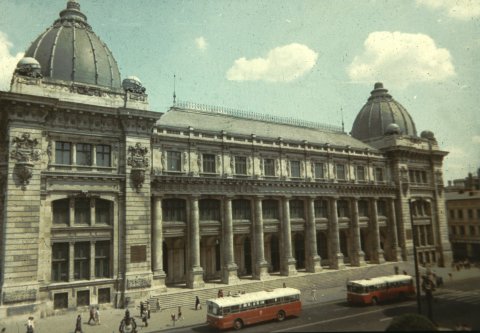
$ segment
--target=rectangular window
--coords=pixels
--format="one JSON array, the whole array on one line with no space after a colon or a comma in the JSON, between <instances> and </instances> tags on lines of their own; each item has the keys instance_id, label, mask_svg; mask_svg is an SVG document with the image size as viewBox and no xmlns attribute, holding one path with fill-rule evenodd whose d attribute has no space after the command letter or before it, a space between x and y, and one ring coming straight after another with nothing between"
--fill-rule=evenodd
<instances>
[{"instance_id":1,"label":"rectangular window","mask_svg":"<svg viewBox=\"0 0 480 333\"><path fill-rule=\"evenodd\" d=\"M378 167L376 168L375 169L375 180L378 182L383 182L384 180L384 172L383 168L379 167Z\"/></svg>"},{"instance_id":2,"label":"rectangular window","mask_svg":"<svg viewBox=\"0 0 480 333\"><path fill-rule=\"evenodd\" d=\"M106 167L110 167L111 165L111 147L108 145L97 145L96 148L96 165L99 166Z\"/></svg>"},{"instance_id":3,"label":"rectangular window","mask_svg":"<svg viewBox=\"0 0 480 333\"><path fill-rule=\"evenodd\" d=\"M220 221L220 201L212 199L205 199L199 201L200 219L200 220L205 221Z\"/></svg>"},{"instance_id":4,"label":"rectangular window","mask_svg":"<svg viewBox=\"0 0 480 333\"><path fill-rule=\"evenodd\" d=\"M336 164L336 178L339 180L345 180L346 178L345 165L343 164Z\"/></svg>"},{"instance_id":5,"label":"rectangular window","mask_svg":"<svg viewBox=\"0 0 480 333\"><path fill-rule=\"evenodd\" d=\"M246 175L247 173L247 161L246 157L240 156L235 156L234 161L235 159L235 174L240 175Z\"/></svg>"},{"instance_id":6,"label":"rectangular window","mask_svg":"<svg viewBox=\"0 0 480 333\"><path fill-rule=\"evenodd\" d=\"M264 175L267 176L275 176L275 170L274 159L264 159Z\"/></svg>"},{"instance_id":7,"label":"rectangular window","mask_svg":"<svg viewBox=\"0 0 480 333\"><path fill-rule=\"evenodd\" d=\"M106 278L110 277L110 241L97 241L95 244L95 278Z\"/></svg>"},{"instance_id":8,"label":"rectangular window","mask_svg":"<svg viewBox=\"0 0 480 333\"><path fill-rule=\"evenodd\" d=\"M112 213L111 215L112 202L107 200L99 199L95 199L95 223L98 224L106 224L110 225L111 223L111 219Z\"/></svg>"},{"instance_id":9,"label":"rectangular window","mask_svg":"<svg viewBox=\"0 0 480 333\"><path fill-rule=\"evenodd\" d=\"M359 216L362 217L367 217L369 216L369 212L368 201L363 200L359 200L358 202L358 206Z\"/></svg>"},{"instance_id":10,"label":"rectangular window","mask_svg":"<svg viewBox=\"0 0 480 333\"><path fill-rule=\"evenodd\" d=\"M384 200L381 200L377 201L377 214L380 216L385 216L387 215L386 202Z\"/></svg>"},{"instance_id":11,"label":"rectangular window","mask_svg":"<svg viewBox=\"0 0 480 333\"><path fill-rule=\"evenodd\" d=\"M451 209L450 212L450 218L453 219L455 218L455 210Z\"/></svg>"},{"instance_id":12,"label":"rectangular window","mask_svg":"<svg viewBox=\"0 0 480 333\"><path fill-rule=\"evenodd\" d=\"M415 174L414 170L409 170L409 179L410 183L415 183Z\"/></svg>"},{"instance_id":13,"label":"rectangular window","mask_svg":"<svg viewBox=\"0 0 480 333\"><path fill-rule=\"evenodd\" d=\"M56 142L55 145L55 163L57 164L70 165L71 163L71 143L67 142Z\"/></svg>"},{"instance_id":14,"label":"rectangular window","mask_svg":"<svg viewBox=\"0 0 480 333\"><path fill-rule=\"evenodd\" d=\"M363 166L357 166L356 169L356 177L357 181L365 181L365 167Z\"/></svg>"},{"instance_id":15,"label":"rectangular window","mask_svg":"<svg viewBox=\"0 0 480 333\"><path fill-rule=\"evenodd\" d=\"M90 291L88 290L80 290L82 291L77 291L77 305L78 307L83 306L89 306L90 304Z\"/></svg>"},{"instance_id":16,"label":"rectangular window","mask_svg":"<svg viewBox=\"0 0 480 333\"><path fill-rule=\"evenodd\" d=\"M57 200L52 202L53 220L53 224L69 224L69 215L70 217L69 210L69 199L60 199L62 200Z\"/></svg>"},{"instance_id":17,"label":"rectangular window","mask_svg":"<svg viewBox=\"0 0 480 333\"><path fill-rule=\"evenodd\" d=\"M476 230L475 231L475 226L471 226L473 225L469 226L469 233L471 236L475 236Z\"/></svg>"},{"instance_id":18,"label":"rectangular window","mask_svg":"<svg viewBox=\"0 0 480 333\"><path fill-rule=\"evenodd\" d=\"M473 219L474 217L473 211L472 209L468 209L467 213L468 215L468 219Z\"/></svg>"},{"instance_id":19,"label":"rectangular window","mask_svg":"<svg viewBox=\"0 0 480 333\"><path fill-rule=\"evenodd\" d=\"M203 154L203 172L208 173L215 173L216 171L215 155L211 154Z\"/></svg>"},{"instance_id":20,"label":"rectangular window","mask_svg":"<svg viewBox=\"0 0 480 333\"><path fill-rule=\"evenodd\" d=\"M232 201L232 211L233 219L236 220L250 220L251 218L251 214L250 201L248 200L236 200Z\"/></svg>"},{"instance_id":21,"label":"rectangular window","mask_svg":"<svg viewBox=\"0 0 480 333\"><path fill-rule=\"evenodd\" d=\"M325 200L316 200L314 203L315 217L318 218L327 218L328 216L328 202Z\"/></svg>"},{"instance_id":22,"label":"rectangular window","mask_svg":"<svg viewBox=\"0 0 480 333\"><path fill-rule=\"evenodd\" d=\"M323 163L315 163L314 167L315 177L317 179L324 179L325 177L325 164Z\"/></svg>"},{"instance_id":23,"label":"rectangular window","mask_svg":"<svg viewBox=\"0 0 480 333\"><path fill-rule=\"evenodd\" d=\"M279 218L278 205L278 201L274 200L263 200L262 205L262 210L263 218L266 219L277 219Z\"/></svg>"},{"instance_id":24,"label":"rectangular window","mask_svg":"<svg viewBox=\"0 0 480 333\"><path fill-rule=\"evenodd\" d=\"M337 203L337 211L338 217L349 217L349 212L348 201L344 200L338 200Z\"/></svg>"},{"instance_id":25,"label":"rectangular window","mask_svg":"<svg viewBox=\"0 0 480 333\"><path fill-rule=\"evenodd\" d=\"M91 220L90 209L90 199L88 198L76 198L75 201L75 224L90 224Z\"/></svg>"},{"instance_id":26,"label":"rectangular window","mask_svg":"<svg viewBox=\"0 0 480 333\"><path fill-rule=\"evenodd\" d=\"M427 176L426 171L421 171L421 179L422 183L426 184L427 182Z\"/></svg>"},{"instance_id":27,"label":"rectangular window","mask_svg":"<svg viewBox=\"0 0 480 333\"><path fill-rule=\"evenodd\" d=\"M54 309L67 309L68 307L68 293L55 293L54 296Z\"/></svg>"},{"instance_id":28,"label":"rectangular window","mask_svg":"<svg viewBox=\"0 0 480 333\"><path fill-rule=\"evenodd\" d=\"M77 242L74 246L74 280L82 280L89 279L90 275L90 242Z\"/></svg>"},{"instance_id":29,"label":"rectangular window","mask_svg":"<svg viewBox=\"0 0 480 333\"><path fill-rule=\"evenodd\" d=\"M91 165L92 163L92 146L89 144L78 143L77 145L76 143L76 164L79 165Z\"/></svg>"},{"instance_id":30,"label":"rectangular window","mask_svg":"<svg viewBox=\"0 0 480 333\"><path fill-rule=\"evenodd\" d=\"M186 201L182 199L162 199L162 205L163 221L170 222L181 221L186 222Z\"/></svg>"},{"instance_id":31,"label":"rectangular window","mask_svg":"<svg viewBox=\"0 0 480 333\"><path fill-rule=\"evenodd\" d=\"M53 282L68 281L69 273L69 243L55 243L52 247L52 274L51 278Z\"/></svg>"},{"instance_id":32,"label":"rectangular window","mask_svg":"<svg viewBox=\"0 0 480 333\"><path fill-rule=\"evenodd\" d=\"M181 171L181 153L176 151L168 151L167 154L167 170L170 171Z\"/></svg>"},{"instance_id":33,"label":"rectangular window","mask_svg":"<svg viewBox=\"0 0 480 333\"><path fill-rule=\"evenodd\" d=\"M458 209L458 214L457 215L459 219L463 219L463 211L460 209Z\"/></svg>"},{"instance_id":34,"label":"rectangular window","mask_svg":"<svg viewBox=\"0 0 480 333\"><path fill-rule=\"evenodd\" d=\"M290 208L290 217L293 218L304 218L304 202L301 200L290 200L289 204Z\"/></svg>"},{"instance_id":35,"label":"rectangular window","mask_svg":"<svg viewBox=\"0 0 480 333\"><path fill-rule=\"evenodd\" d=\"M98 291L98 303L100 304L109 303L111 302L110 289L111 288L99 288Z\"/></svg>"},{"instance_id":36,"label":"rectangular window","mask_svg":"<svg viewBox=\"0 0 480 333\"><path fill-rule=\"evenodd\" d=\"M290 177L295 178L299 178L300 176L300 161L290 161Z\"/></svg>"}]
</instances>

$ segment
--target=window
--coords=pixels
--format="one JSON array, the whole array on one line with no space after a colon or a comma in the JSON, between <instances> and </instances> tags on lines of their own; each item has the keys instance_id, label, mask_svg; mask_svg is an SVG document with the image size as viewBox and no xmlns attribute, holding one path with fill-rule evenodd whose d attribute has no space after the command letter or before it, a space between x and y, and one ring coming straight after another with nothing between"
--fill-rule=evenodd
<instances>
[{"instance_id":1,"label":"window","mask_svg":"<svg viewBox=\"0 0 480 333\"><path fill-rule=\"evenodd\" d=\"M92 163L92 146L89 144L77 143L76 146L76 164L79 165L91 165Z\"/></svg>"},{"instance_id":2,"label":"window","mask_svg":"<svg viewBox=\"0 0 480 333\"><path fill-rule=\"evenodd\" d=\"M88 290L80 290L82 291L77 291L77 306L86 306L90 305L90 291Z\"/></svg>"},{"instance_id":3,"label":"window","mask_svg":"<svg viewBox=\"0 0 480 333\"><path fill-rule=\"evenodd\" d=\"M300 176L300 161L290 161L290 177L295 178L299 178Z\"/></svg>"},{"instance_id":4,"label":"window","mask_svg":"<svg viewBox=\"0 0 480 333\"><path fill-rule=\"evenodd\" d=\"M473 225L469 226L469 234L472 236L474 236L476 232L475 227L476 226L471 226Z\"/></svg>"},{"instance_id":5,"label":"window","mask_svg":"<svg viewBox=\"0 0 480 333\"><path fill-rule=\"evenodd\" d=\"M220 201L212 199L204 199L199 201L200 219L200 220L215 221L219 221L220 219Z\"/></svg>"},{"instance_id":6,"label":"window","mask_svg":"<svg viewBox=\"0 0 480 333\"><path fill-rule=\"evenodd\" d=\"M365 181L365 167L363 166L357 166L356 169L356 177L357 181Z\"/></svg>"},{"instance_id":7,"label":"window","mask_svg":"<svg viewBox=\"0 0 480 333\"><path fill-rule=\"evenodd\" d=\"M328 216L328 202L325 200L316 200L314 203L315 217L318 218L327 218Z\"/></svg>"},{"instance_id":8,"label":"window","mask_svg":"<svg viewBox=\"0 0 480 333\"><path fill-rule=\"evenodd\" d=\"M359 200L358 203L359 216L362 217L367 217L369 216L369 212L368 201L364 200Z\"/></svg>"},{"instance_id":9,"label":"window","mask_svg":"<svg viewBox=\"0 0 480 333\"><path fill-rule=\"evenodd\" d=\"M474 217L473 211L472 209L468 209L467 213L468 215L468 219L473 219Z\"/></svg>"},{"instance_id":10,"label":"window","mask_svg":"<svg viewBox=\"0 0 480 333\"><path fill-rule=\"evenodd\" d=\"M263 218L266 219L277 219L279 218L278 205L278 201L274 200L263 200L262 205L262 210Z\"/></svg>"},{"instance_id":11,"label":"window","mask_svg":"<svg viewBox=\"0 0 480 333\"><path fill-rule=\"evenodd\" d=\"M349 212L348 201L346 200L338 200L337 203L337 211L338 217L349 217Z\"/></svg>"},{"instance_id":12,"label":"window","mask_svg":"<svg viewBox=\"0 0 480 333\"><path fill-rule=\"evenodd\" d=\"M95 204L95 223L98 224L111 224L111 215L112 217L111 210L112 205L111 201L106 200L102 199L96 199Z\"/></svg>"},{"instance_id":13,"label":"window","mask_svg":"<svg viewBox=\"0 0 480 333\"><path fill-rule=\"evenodd\" d=\"M98 291L98 303L100 304L109 303L111 302L110 289L111 288L99 288Z\"/></svg>"},{"instance_id":14,"label":"window","mask_svg":"<svg viewBox=\"0 0 480 333\"><path fill-rule=\"evenodd\" d=\"M380 216L387 216L386 202L384 200L380 200L378 201L377 202L377 214Z\"/></svg>"},{"instance_id":15,"label":"window","mask_svg":"<svg viewBox=\"0 0 480 333\"><path fill-rule=\"evenodd\" d=\"M71 163L71 144L67 142L56 142L55 145L55 163L58 164L70 165Z\"/></svg>"},{"instance_id":16,"label":"window","mask_svg":"<svg viewBox=\"0 0 480 333\"><path fill-rule=\"evenodd\" d=\"M460 209L458 209L458 214L457 214L459 219L463 219L463 211Z\"/></svg>"},{"instance_id":17,"label":"window","mask_svg":"<svg viewBox=\"0 0 480 333\"><path fill-rule=\"evenodd\" d=\"M181 153L176 151L167 151L167 170L170 171L181 171Z\"/></svg>"},{"instance_id":18,"label":"window","mask_svg":"<svg viewBox=\"0 0 480 333\"><path fill-rule=\"evenodd\" d=\"M450 211L450 218L453 219L455 218L455 212L452 208Z\"/></svg>"},{"instance_id":19,"label":"window","mask_svg":"<svg viewBox=\"0 0 480 333\"><path fill-rule=\"evenodd\" d=\"M383 182L384 180L384 172L383 168L379 167L378 167L376 168L375 169L375 180L378 182Z\"/></svg>"},{"instance_id":20,"label":"window","mask_svg":"<svg viewBox=\"0 0 480 333\"><path fill-rule=\"evenodd\" d=\"M343 164L336 164L336 178L340 180L345 180L346 178L345 165Z\"/></svg>"},{"instance_id":21,"label":"window","mask_svg":"<svg viewBox=\"0 0 480 333\"><path fill-rule=\"evenodd\" d=\"M275 170L274 159L264 159L264 175L267 176L275 176Z\"/></svg>"},{"instance_id":22,"label":"window","mask_svg":"<svg viewBox=\"0 0 480 333\"><path fill-rule=\"evenodd\" d=\"M325 164L323 163L316 163L314 164L314 168L315 178L318 179L324 179L325 177Z\"/></svg>"},{"instance_id":23,"label":"window","mask_svg":"<svg viewBox=\"0 0 480 333\"><path fill-rule=\"evenodd\" d=\"M290 200L289 204L290 208L290 217L293 218L304 218L304 202L301 200Z\"/></svg>"},{"instance_id":24,"label":"window","mask_svg":"<svg viewBox=\"0 0 480 333\"><path fill-rule=\"evenodd\" d=\"M88 198L76 198L75 201L75 223L78 224L90 224L90 199Z\"/></svg>"},{"instance_id":25,"label":"window","mask_svg":"<svg viewBox=\"0 0 480 333\"><path fill-rule=\"evenodd\" d=\"M232 211L233 219L236 220L249 220L251 219L251 215L250 200L241 199L239 200L233 200L232 203Z\"/></svg>"},{"instance_id":26,"label":"window","mask_svg":"<svg viewBox=\"0 0 480 333\"><path fill-rule=\"evenodd\" d=\"M108 145L97 145L96 148L96 165L99 166L106 167L110 167L111 165L111 147Z\"/></svg>"},{"instance_id":27,"label":"window","mask_svg":"<svg viewBox=\"0 0 480 333\"><path fill-rule=\"evenodd\" d=\"M426 171L421 171L421 182L425 184L426 182L427 184L427 176Z\"/></svg>"},{"instance_id":28,"label":"window","mask_svg":"<svg viewBox=\"0 0 480 333\"><path fill-rule=\"evenodd\" d=\"M55 293L54 296L54 309L67 309L68 307L68 293Z\"/></svg>"},{"instance_id":29,"label":"window","mask_svg":"<svg viewBox=\"0 0 480 333\"><path fill-rule=\"evenodd\" d=\"M180 221L186 222L186 204L185 200L179 199L163 199L162 202L162 207L163 221L169 222Z\"/></svg>"},{"instance_id":30,"label":"window","mask_svg":"<svg viewBox=\"0 0 480 333\"><path fill-rule=\"evenodd\" d=\"M235 159L235 174L240 175L246 175L247 173L247 161L246 157L240 156L235 156L234 161Z\"/></svg>"},{"instance_id":31,"label":"window","mask_svg":"<svg viewBox=\"0 0 480 333\"><path fill-rule=\"evenodd\" d=\"M203 172L208 173L215 173L216 171L215 155L211 154L203 154Z\"/></svg>"},{"instance_id":32,"label":"window","mask_svg":"<svg viewBox=\"0 0 480 333\"><path fill-rule=\"evenodd\" d=\"M97 241L95 244L95 278L106 278L110 277L110 241Z\"/></svg>"},{"instance_id":33,"label":"window","mask_svg":"<svg viewBox=\"0 0 480 333\"><path fill-rule=\"evenodd\" d=\"M480 209L477 209L477 219L479 219L480 221Z\"/></svg>"},{"instance_id":34,"label":"window","mask_svg":"<svg viewBox=\"0 0 480 333\"><path fill-rule=\"evenodd\" d=\"M65 199L56 200L52 202L53 218L53 224L69 224L69 215L70 217L69 210L69 198Z\"/></svg>"},{"instance_id":35,"label":"window","mask_svg":"<svg viewBox=\"0 0 480 333\"><path fill-rule=\"evenodd\" d=\"M462 236L466 235L465 234L465 226L461 225L463 226L459 226L460 230L459 228L460 234Z\"/></svg>"},{"instance_id":36,"label":"window","mask_svg":"<svg viewBox=\"0 0 480 333\"><path fill-rule=\"evenodd\" d=\"M74 244L74 279L79 280L89 279L90 275L90 242L79 242Z\"/></svg>"},{"instance_id":37,"label":"window","mask_svg":"<svg viewBox=\"0 0 480 333\"><path fill-rule=\"evenodd\" d=\"M52 247L52 274L51 278L53 282L68 281L69 273L69 263L68 265L69 257L69 243L55 243Z\"/></svg>"}]
</instances>

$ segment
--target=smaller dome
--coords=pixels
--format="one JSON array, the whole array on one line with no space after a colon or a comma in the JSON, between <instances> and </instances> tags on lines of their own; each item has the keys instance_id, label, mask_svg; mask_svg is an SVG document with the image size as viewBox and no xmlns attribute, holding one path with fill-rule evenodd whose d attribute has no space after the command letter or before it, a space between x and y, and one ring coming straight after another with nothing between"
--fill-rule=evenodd
<instances>
[{"instance_id":1,"label":"smaller dome","mask_svg":"<svg viewBox=\"0 0 480 333\"><path fill-rule=\"evenodd\" d=\"M385 135L401 134L401 129L399 125L395 123L392 123L388 125L385 131Z\"/></svg>"},{"instance_id":2,"label":"smaller dome","mask_svg":"<svg viewBox=\"0 0 480 333\"><path fill-rule=\"evenodd\" d=\"M141 93L141 94L145 93L146 89L145 88L138 77L134 76L129 76L122 81L122 86L125 91L128 91L136 93Z\"/></svg>"},{"instance_id":3,"label":"smaller dome","mask_svg":"<svg viewBox=\"0 0 480 333\"><path fill-rule=\"evenodd\" d=\"M41 66L37 60L35 58L31 57L23 57L17 64L15 71L16 74L24 76L38 77L42 77L41 72Z\"/></svg>"},{"instance_id":4,"label":"smaller dome","mask_svg":"<svg viewBox=\"0 0 480 333\"><path fill-rule=\"evenodd\" d=\"M423 132L422 130L420 137L426 139L431 140L435 140L434 134L433 132L428 130L424 130Z\"/></svg>"}]
</instances>

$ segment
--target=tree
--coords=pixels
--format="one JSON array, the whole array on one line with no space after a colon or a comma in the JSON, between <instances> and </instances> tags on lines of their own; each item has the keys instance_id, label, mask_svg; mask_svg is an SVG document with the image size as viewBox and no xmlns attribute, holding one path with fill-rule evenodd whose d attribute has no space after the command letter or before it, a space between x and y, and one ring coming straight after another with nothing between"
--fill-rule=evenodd
<instances>
[{"instance_id":1,"label":"tree","mask_svg":"<svg viewBox=\"0 0 480 333\"><path fill-rule=\"evenodd\" d=\"M386 331L436 331L437 327L426 317L422 315L412 313L410 314L405 314L394 318L391 323L387 328Z\"/></svg>"}]
</instances>

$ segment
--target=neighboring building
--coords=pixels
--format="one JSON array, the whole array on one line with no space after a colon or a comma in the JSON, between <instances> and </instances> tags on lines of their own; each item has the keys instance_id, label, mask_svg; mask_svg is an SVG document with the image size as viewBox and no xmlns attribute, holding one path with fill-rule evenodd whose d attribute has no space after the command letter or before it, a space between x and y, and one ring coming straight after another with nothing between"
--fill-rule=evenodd
<instances>
[{"instance_id":1,"label":"neighboring building","mask_svg":"<svg viewBox=\"0 0 480 333\"><path fill-rule=\"evenodd\" d=\"M298 270L314 274L324 269L345 269L349 267L412 259L413 238L417 238L420 261L444 266L452 260L445 217L442 162L447 152L440 150L432 132L424 131L419 137L409 113L378 82L355 120L351 136L335 127L190 103L176 103L165 114L149 111L147 96L139 80L133 77L121 81L117 65L106 45L95 35L76 1L70 0L57 21L34 41L14 72L10 92L0 92L0 249L0 316L47 309L71 308L105 302L119 307L127 297L138 299L166 291L165 286L183 284L188 288L201 288L209 280L231 284L241 278L266 279L272 272L294 278Z\"/></svg>"},{"instance_id":2,"label":"neighboring building","mask_svg":"<svg viewBox=\"0 0 480 333\"><path fill-rule=\"evenodd\" d=\"M445 194L447 213L447 218L449 229L449 234L454 260L460 260L469 259L475 261L480 261L480 167L475 177L471 173L464 179L457 179L452 182L450 180Z\"/></svg>"}]
</instances>

